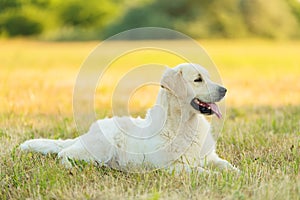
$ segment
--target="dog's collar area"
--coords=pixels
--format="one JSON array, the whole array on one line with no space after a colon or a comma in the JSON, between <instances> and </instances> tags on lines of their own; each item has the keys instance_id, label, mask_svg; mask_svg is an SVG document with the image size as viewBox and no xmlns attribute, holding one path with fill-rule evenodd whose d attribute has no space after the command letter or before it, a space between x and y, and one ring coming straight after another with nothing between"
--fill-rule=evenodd
<instances>
[{"instance_id":1,"label":"dog's collar area","mask_svg":"<svg viewBox=\"0 0 300 200\"><path fill-rule=\"evenodd\" d=\"M191 106L198 111L203 114L208 115L216 114L217 117L220 118L222 117L222 115L216 103L210 103L204 102L198 99L199 98L194 98L191 102Z\"/></svg>"}]
</instances>

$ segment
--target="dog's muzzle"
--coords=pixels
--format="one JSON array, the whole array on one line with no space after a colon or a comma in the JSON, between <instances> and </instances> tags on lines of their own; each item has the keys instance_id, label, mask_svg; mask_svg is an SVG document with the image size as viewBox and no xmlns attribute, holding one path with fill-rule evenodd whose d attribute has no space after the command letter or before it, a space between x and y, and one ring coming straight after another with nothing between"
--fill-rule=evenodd
<instances>
[{"instance_id":1,"label":"dog's muzzle","mask_svg":"<svg viewBox=\"0 0 300 200\"><path fill-rule=\"evenodd\" d=\"M198 99L199 98L194 98L191 102L191 106L198 111L203 114L208 115L216 114L217 117L220 118L222 117L222 114L219 109L216 103L210 103L204 102Z\"/></svg>"}]
</instances>

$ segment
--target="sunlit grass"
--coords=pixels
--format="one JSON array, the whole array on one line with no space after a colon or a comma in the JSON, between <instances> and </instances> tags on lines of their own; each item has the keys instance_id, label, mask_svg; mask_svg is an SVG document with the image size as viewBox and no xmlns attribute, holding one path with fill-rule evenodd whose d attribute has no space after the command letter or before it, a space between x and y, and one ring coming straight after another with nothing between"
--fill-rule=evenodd
<instances>
[{"instance_id":1,"label":"sunlit grass","mask_svg":"<svg viewBox=\"0 0 300 200\"><path fill-rule=\"evenodd\" d=\"M1 186L0 199L20 199L31 198L57 199L88 198L111 199L121 198L154 199L224 199L297 199L300 194L299 158L300 152L300 78L300 41L276 42L255 40L235 41L211 40L199 41L217 65L224 83L228 90L226 102L227 106L227 116L223 133L219 139L218 153L240 168L243 173L239 176L233 173L209 174L197 176L184 174L177 177L161 171L145 174L127 174L103 168L98 168L85 163L80 163L72 170L65 170L53 155L43 156L34 153L26 154L17 151L17 146L26 139L43 137L54 138L70 138L80 135L73 121L72 106L72 94L77 75L84 60L99 42L77 43L52 43L17 40L0 41L0 188ZM144 51L117 60L99 85L96 95L96 107L100 118L111 114L109 109L112 90L117 80L121 78L124 72L147 61L155 60L173 66L183 61L172 54ZM146 108L154 102L158 87L148 86L135 91L129 103L130 113L143 115ZM121 45L130 45L129 42ZM122 69L116 67L123 65Z\"/></svg>"},{"instance_id":2,"label":"sunlit grass","mask_svg":"<svg viewBox=\"0 0 300 200\"><path fill-rule=\"evenodd\" d=\"M83 61L99 42L79 43L56 43L21 41L1 41L0 57L1 61L0 66L1 70L0 77L1 93L0 111L8 111L14 108L16 112L30 111L39 113L53 110L71 113L72 94L77 74ZM256 105L273 105L277 106L290 104L297 105L300 101L300 58L298 54L300 50L300 42L279 42L259 41L199 41L203 46L216 64L226 87L228 88L227 105L231 106ZM103 105L107 108L111 95L111 89L122 76L125 71L140 65L150 60L168 64L172 66L182 62L178 57L168 54L145 52L146 51L127 56L118 60L113 64L103 78L99 88L101 96L97 107ZM149 92L152 97L147 99L143 98L143 105L151 105L155 98L155 92ZM113 66L123 66L117 68Z\"/></svg>"}]
</instances>

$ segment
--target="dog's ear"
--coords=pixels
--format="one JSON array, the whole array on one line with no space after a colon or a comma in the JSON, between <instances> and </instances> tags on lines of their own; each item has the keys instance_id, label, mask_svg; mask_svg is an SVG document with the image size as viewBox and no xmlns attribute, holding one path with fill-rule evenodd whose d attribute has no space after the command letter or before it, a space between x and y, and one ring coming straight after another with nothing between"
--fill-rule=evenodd
<instances>
[{"instance_id":1,"label":"dog's ear","mask_svg":"<svg viewBox=\"0 0 300 200\"><path fill-rule=\"evenodd\" d=\"M176 96L181 99L185 99L187 96L187 84L183 77L182 72L181 70L177 71L173 69L169 68L165 71L165 72L161 80L161 87L167 90L168 90Z\"/></svg>"}]
</instances>

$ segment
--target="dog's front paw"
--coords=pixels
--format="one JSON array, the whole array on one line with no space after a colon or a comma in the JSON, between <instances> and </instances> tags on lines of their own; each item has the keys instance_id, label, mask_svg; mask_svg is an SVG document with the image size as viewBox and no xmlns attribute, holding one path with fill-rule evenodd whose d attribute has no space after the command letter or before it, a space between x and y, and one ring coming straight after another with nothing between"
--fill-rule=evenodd
<instances>
[{"instance_id":1,"label":"dog's front paw","mask_svg":"<svg viewBox=\"0 0 300 200\"><path fill-rule=\"evenodd\" d=\"M58 158L61 159L61 164L67 169L71 169L73 167L71 162L69 160L68 156L65 155L67 154L63 151L58 153Z\"/></svg>"},{"instance_id":2,"label":"dog's front paw","mask_svg":"<svg viewBox=\"0 0 300 200\"><path fill-rule=\"evenodd\" d=\"M69 161L67 157L63 157L62 159L61 157L61 164L67 169L71 169L73 167L71 162Z\"/></svg>"},{"instance_id":3,"label":"dog's front paw","mask_svg":"<svg viewBox=\"0 0 300 200\"><path fill-rule=\"evenodd\" d=\"M241 172L239 169L228 162L221 168L226 170L229 171L236 172L238 174L242 173Z\"/></svg>"},{"instance_id":4,"label":"dog's front paw","mask_svg":"<svg viewBox=\"0 0 300 200\"><path fill-rule=\"evenodd\" d=\"M239 169L236 167L231 165L231 166L230 170L236 172L238 174L242 173L241 172L240 169Z\"/></svg>"}]
</instances>

